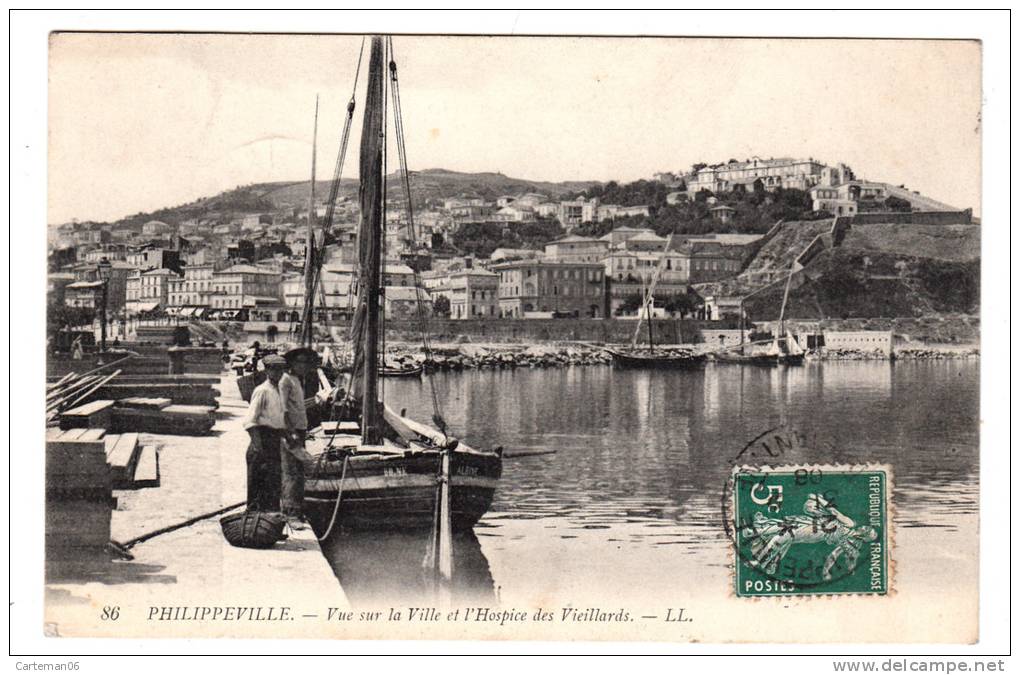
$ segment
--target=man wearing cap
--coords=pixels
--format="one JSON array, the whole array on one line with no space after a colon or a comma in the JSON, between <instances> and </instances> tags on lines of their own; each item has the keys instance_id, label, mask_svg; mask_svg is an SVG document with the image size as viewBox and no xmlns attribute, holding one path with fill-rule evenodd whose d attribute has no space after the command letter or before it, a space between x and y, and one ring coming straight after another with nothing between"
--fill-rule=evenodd
<instances>
[{"instance_id":1,"label":"man wearing cap","mask_svg":"<svg viewBox=\"0 0 1020 675\"><path fill-rule=\"evenodd\" d=\"M284 403L278 387L287 361L276 355L268 355L263 360L267 379L254 389L243 425L250 437L250 444L246 454L247 464L247 510L274 512L280 511L281 483L281 444L286 428Z\"/></svg>"},{"instance_id":2,"label":"man wearing cap","mask_svg":"<svg viewBox=\"0 0 1020 675\"><path fill-rule=\"evenodd\" d=\"M304 380L311 368L315 367L317 360L317 354L309 348L298 348L289 351L284 355L290 370L281 377L279 389L284 405L285 413L286 433L281 453L282 475L282 492L281 505L284 513L296 529L303 528L304 469L303 461L310 458L305 449L305 439L308 426L308 421L305 403Z\"/></svg>"}]
</instances>

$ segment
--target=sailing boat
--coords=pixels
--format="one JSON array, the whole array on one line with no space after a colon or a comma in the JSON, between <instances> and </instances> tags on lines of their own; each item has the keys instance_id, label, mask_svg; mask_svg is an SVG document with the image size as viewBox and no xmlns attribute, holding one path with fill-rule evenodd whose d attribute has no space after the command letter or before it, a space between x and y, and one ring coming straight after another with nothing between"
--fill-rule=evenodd
<instances>
[{"instance_id":1,"label":"sailing boat","mask_svg":"<svg viewBox=\"0 0 1020 675\"><path fill-rule=\"evenodd\" d=\"M625 368L689 368L703 366L706 357L688 348L660 348L656 352L653 336L653 327L654 291L664 267L664 259L670 248L673 237L672 232L667 240L665 247L657 265L639 311L638 322L629 349L606 349L612 359L614 366ZM641 323L647 319L647 333L648 341L646 350L638 348L637 343L641 329Z\"/></svg>"},{"instance_id":2,"label":"sailing boat","mask_svg":"<svg viewBox=\"0 0 1020 675\"><path fill-rule=\"evenodd\" d=\"M795 262L787 281L776 334L766 350L748 353L747 348L748 344L752 346L756 343L744 344L745 316L743 301L755 293L743 297L740 306L740 343L738 347L720 350L712 354L714 362L762 366L795 365L803 362L805 352L800 346L796 338L785 326L785 313L792 277L797 268Z\"/></svg>"},{"instance_id":3,"label":"sailing boat","mask_svg":"<svg viewBox=\"0 0 1020 675\"><path fill-rule=\"evenodd\" d=\"M437 556L451 565L452 531L470 529L490 507L502 470L502 449L476 450L446 434L436 393L432 390L435 429L397 413L379 400L380 344L384 336L381 324L381 271L385 201L384 195L386 70L388 64L398 150L411 228L413 224L396 71L390 38L372 37L368 73L368 87L360 148L360 216L358 240L358 302L351 333L354 356L346 390L337 386L330 402L333 419L324 423L306 446L311 458L306 462L305 511L322 540L337 530L432 530ZM352 94L341 152L345 150L355 100ZM425 313L419 302L424 347L429 354ZM339 183L340 159L333 188Z\"/></svg>"}]
</instances>

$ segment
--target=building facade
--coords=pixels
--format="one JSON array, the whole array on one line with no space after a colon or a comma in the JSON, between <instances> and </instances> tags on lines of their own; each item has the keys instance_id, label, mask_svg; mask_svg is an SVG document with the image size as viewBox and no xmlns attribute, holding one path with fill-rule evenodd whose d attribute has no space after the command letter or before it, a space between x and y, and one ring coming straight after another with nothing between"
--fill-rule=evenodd
<instances>
[{"instance_id":1,"label":"building facade","mask_svg":"<svg viewBox=\"0 0 1020 675\"><path fill-rule=\"evenodd\" d=\"M129 314L135 314L167 307L169 296L169 289L173 280L180 280L179 276L172 270L163 268L158 268L143 272L137 271L126 280L126 309Z\"/></svg>"},{"instance_id":2,"label":"building facade","mask_svg":"<svg viewBox=\"0 0 1020 675\"><path fill-rule=\"evenodd\" d=\"M502 263L491 268L498 276L499 315L503 317L524 318L533 313L547 313L574 314L579 317L602 318L605 312L604 275L603 263L532 261Z\"/></svg>"},{"instance_id":3,"label":"building facade","mask_svg":"<svg viewBox=\"0 0 1020 675\"><path fill-rule=\"evenodd\" d=\"M450 304L450 319L488 318L499 316L499 301L498 294L499 276L495 273L475 268L452 273L447 283L439 289L438 294L446 296Z\"/></svg>"},{"instance_id":4,"label":"building facade","mask_svg":"<svg viewBox=\"0 0 1020 675\"><path fill-rule=\"evenodd\" d=\"M602 239L587 238L574 235L570 235L549 243L545 247L545 258L550 261L596 263L601 261L605 256L609 248L608 242Z\"/></svg>"}]
</instances>

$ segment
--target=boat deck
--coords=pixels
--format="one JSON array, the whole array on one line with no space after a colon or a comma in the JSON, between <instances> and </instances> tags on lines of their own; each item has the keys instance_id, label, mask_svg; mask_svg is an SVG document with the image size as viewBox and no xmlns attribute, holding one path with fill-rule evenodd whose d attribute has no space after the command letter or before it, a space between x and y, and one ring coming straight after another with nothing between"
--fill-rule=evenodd
<instances>
[{"instance_id":1,"label":"boat deck","mask_svg":"<svg viewBox=\"0 0 1020 675\"><path fill-rule=\"evenodd\" d=\"M138 544L131 551L135 560L75 565L74 569L55 571L46 587L47 634L131 637L279 637L298 634L308 638L339 637L343 626L326 620L329 607L346 611L350 606L311 529L290 532L289 539L267 550L233 548L223 539L218 516ZM121 542L245 499L247 435L239 423L245 408L231 373L220 381L220 404L213 436L197 437L141 434L143 443L161 446L160 461L161 488L114 492L119 504L112 516L112 538ZM261 608L260 620L195 619L195 608ZM99 620L104 608L119 607L118 620ZM283 606L294 620L278 620Z\"/></svg>"}]
</instances>

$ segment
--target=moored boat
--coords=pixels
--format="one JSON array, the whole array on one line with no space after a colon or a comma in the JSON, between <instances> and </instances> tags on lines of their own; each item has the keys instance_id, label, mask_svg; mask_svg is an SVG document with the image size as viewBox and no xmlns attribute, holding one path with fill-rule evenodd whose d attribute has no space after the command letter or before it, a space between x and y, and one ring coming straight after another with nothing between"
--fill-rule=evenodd
<instances>
[{"instance_id":1,"label":"moored boat","mask_svg":"<svg viewBox=\"0 0 1020 675\"><path fill-rule=\"evenodd\" d=\"M696 368L704 365L706 359L705 355L696 353L692 350L676 349L670 350L661 348L657 350L637 349L614 349L606 348L605 351L609 353L615 366L625 368L669 368L673 369Z\"/></svg>"},{"instance_id":2,"label":"moored boat","mask_svg":"<svg viewBox=\"0 0 1020 675\"><path fill-rule=\"evenodd\" d=\"M389 82L406 208L410 242L414 241L411 193L402 136L396 66L390 38L372 37L369 59L367 92L360 151L360 203L357 307L352 321L350 371L323 401L329 415L306 444L304 508L318 536L324 539L343 530L421 530L433 532L432 563L441 577L450 578L451 531L470 529L489 508L502 471L502 451L474 449L447 434L433 380L429 379L435 428L417 422L387 408L380 398L379 377L419 377L424 369L421 363L383 364L381 313L381 269L385 210L383 169L386 147L386 86ZM303 339L310 344L314 300L322 258L322 250L306 256L306 288ZM320 241L328 239L354 107L352 95ZM425 359L431 359L424 299L419 291L418 315ZM415 288L422 288L415 269ZM389 78L384 74L388 62Z\"/></svg>"}]
</instances>

